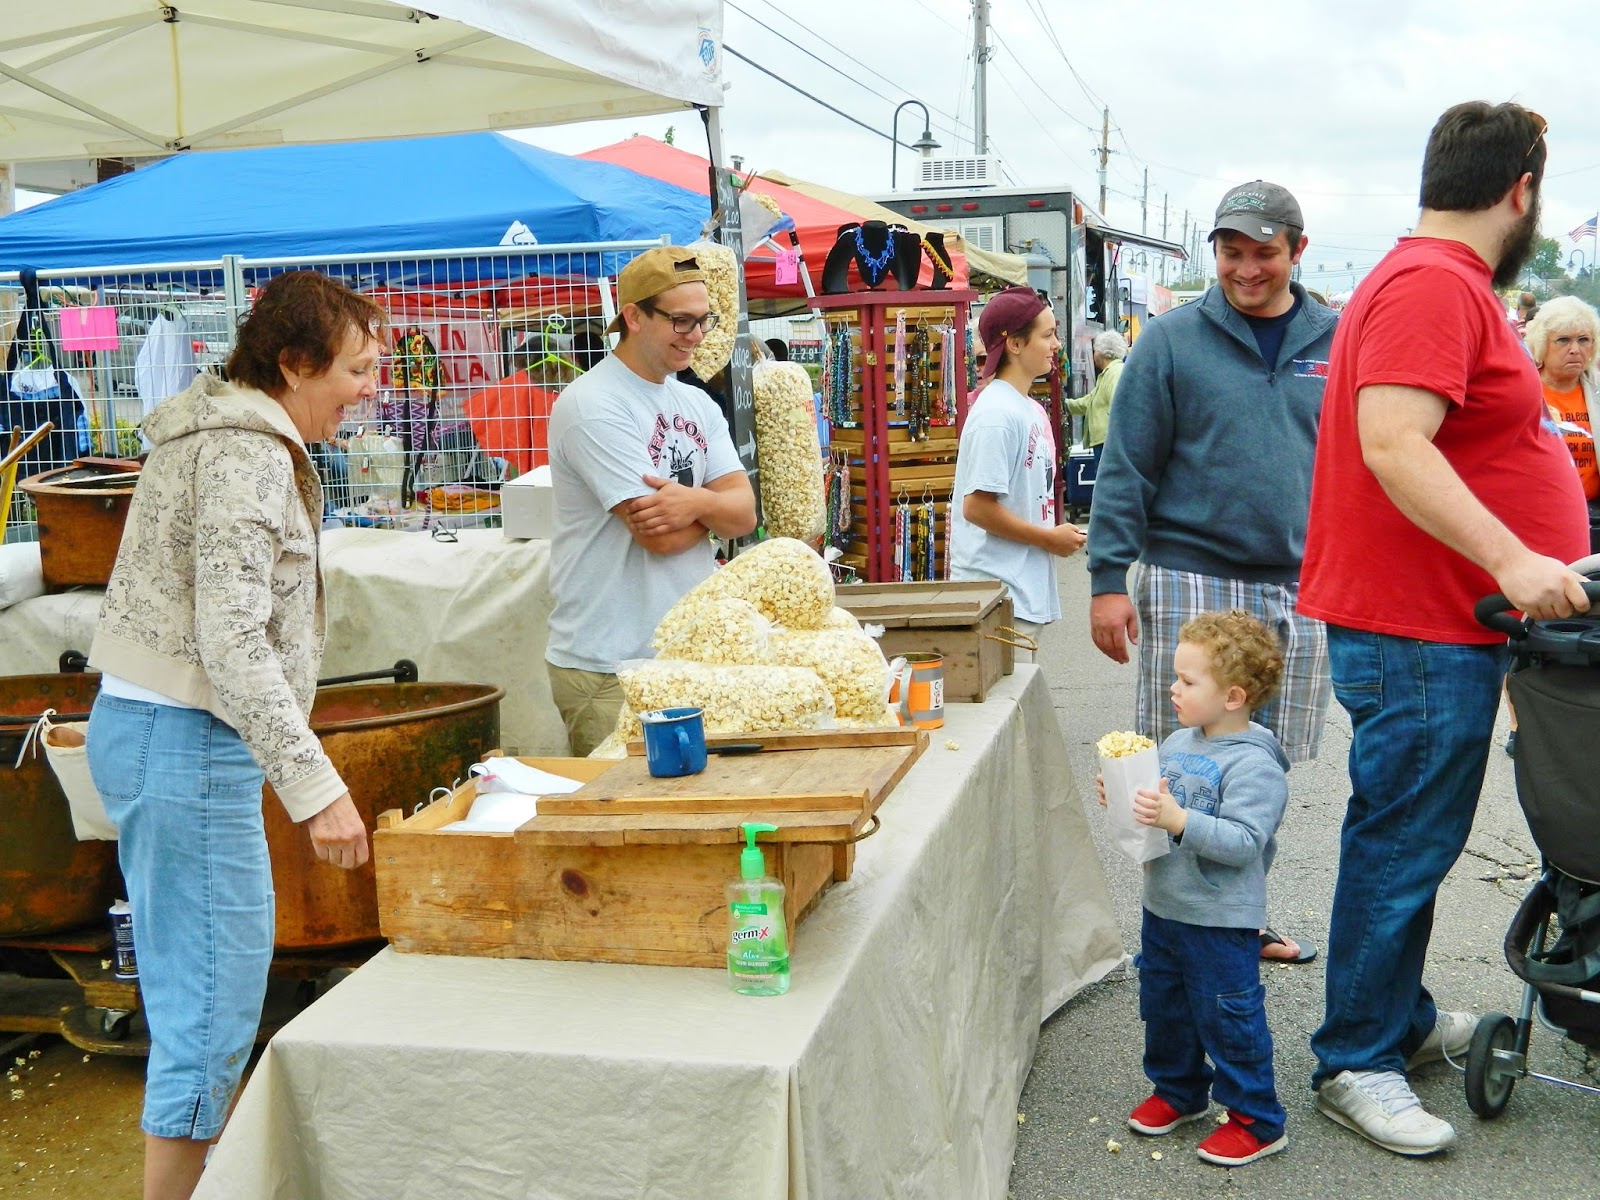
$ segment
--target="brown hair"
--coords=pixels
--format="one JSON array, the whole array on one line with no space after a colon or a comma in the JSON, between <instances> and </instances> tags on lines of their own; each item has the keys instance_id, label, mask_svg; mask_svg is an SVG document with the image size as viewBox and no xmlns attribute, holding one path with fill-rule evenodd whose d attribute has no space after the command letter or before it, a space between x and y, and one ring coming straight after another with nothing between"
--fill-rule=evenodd
<instances>
[{"instance_id":1,"label":"brown hair","mask_svg":"<svg viewBox=\"0 0 1600 1200\"><path fill-rule=\"evenodd\" d=\"M280 364L314 377L327 370L349 336L380 338L389 321L378 303L317 272L303 270L280 274L267 283L238 327L236 343L225 368L230 381L276 396L283 391L285 383Z\"/></svg>"},{"instance_id":2,"label":"brown hair","mask_svg":"<svg viewBox=\"0 0 1600 1200\"><path fill-rule=\"evenodd\" d=\"M1533 191L1539 192L1546 164L1545 133L1549 127L1542 117L1515 103L1466 102L1454 106L1441 115L1429 136L1423 164L1420 194L1421 207L1438 211L1475 212L1491 208L1513 187L1524 173L1530 174Z\"/></svg>"},{"instance_id":3,"label":"brown hair","mask_svg":"<svg viewBox=\"0 0 1600 1200\"><path fill-rule=\"evenodd\" d=\"M1223 690L1239 685L1245 692L1247 705L1253 710L1268 702L1279 688L1284 668L1284 658L1276 636L1260 621L1241 608L1229 611L1204 613L1184 624L1180 631L1180 641L1192 644L1206 652L1216 681Z\"/></svg>"}]
</instances>

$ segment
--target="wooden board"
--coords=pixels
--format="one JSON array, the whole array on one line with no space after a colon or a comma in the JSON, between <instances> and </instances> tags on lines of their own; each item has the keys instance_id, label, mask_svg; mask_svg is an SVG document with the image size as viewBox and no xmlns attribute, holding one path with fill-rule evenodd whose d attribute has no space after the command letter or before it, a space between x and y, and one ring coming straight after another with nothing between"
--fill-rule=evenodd
<instances>
[{"instance_id":1,"label":"wooden board","mask_svg":"<svg viewBox=\"0 0 1600 1200\"><path fill-rule=\"evenodd\" d=\"M853 815L843 824L846 832L856 824L855 813L870 816L924 749L927 739L913 730L895 730L882 734L848 731L813 734L814 746L765 749L752 755L711 756L703 773L673 778L653 778L643 757L632 755L573 794L540 798L538 815L524 830L549 817L684 814L706 814L736 830L739 820L765 820L764 814L838 812ZM846 834L817 840L840 840Z\"/></svg>"},{"instance_id":2,"label":"wooden board","mask_svg":"<svg viewBox=\"0 0 1600 1200\"><path fill-rule=\"evenodd\" d=\"M976 624L1008 594L1003 584L985 581L935 582L921 583L879 583L841 586L836 589L836 603L863 620L891 628L924 625Z\"/></svg>"}]
</instances>

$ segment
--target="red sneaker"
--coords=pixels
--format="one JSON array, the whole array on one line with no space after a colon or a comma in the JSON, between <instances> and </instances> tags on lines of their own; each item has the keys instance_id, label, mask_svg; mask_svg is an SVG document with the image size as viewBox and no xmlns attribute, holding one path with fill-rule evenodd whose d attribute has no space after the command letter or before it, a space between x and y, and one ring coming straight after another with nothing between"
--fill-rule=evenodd
<instances>
[{"instance_id":1,"label":"red sneaker","mask_svg":"<svg viewBox=\"0 0 1600 1200\"><path fill-rule=\"evenodd\" d=\"M1197 1148L1198 1157L1208 1162L1227 1167L1239 1167L1283 1150L1287 1142L1286 1132L1270 1143L1263 1143L1249 1128L1253 1121L1229 1110L1228 1120L1201 1142Z\"/></svg>"},{"instance_id":2,"label":"red sneaker","mask_svg":"<svg viewBox=\"0 0 1600 1200\"><path fill-rule=\"evenodd\" d=\"M1149 1136L1165 1135L1183 1124L1197 1120L1205 1116L1206 1110L1185 1114L1179 1112L1169 1103L1158 1095L1153 1094L1133 1110L1128 1119L1128 1124L1135 1132Z\"/></svg>"}]
</instances>

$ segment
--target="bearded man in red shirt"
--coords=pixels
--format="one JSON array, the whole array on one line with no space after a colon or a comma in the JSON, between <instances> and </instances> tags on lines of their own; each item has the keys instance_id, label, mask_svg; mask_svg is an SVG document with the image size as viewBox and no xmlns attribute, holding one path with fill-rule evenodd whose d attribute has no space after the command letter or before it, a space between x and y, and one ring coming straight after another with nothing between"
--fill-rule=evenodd
<instances>
[{"instance_id":1,"label":"bearded man in red shirt","mask_svg":"<svg viewBox=\"0 0 1600 1200\"><path fill-rule=\"evenodd\" d=\"M1562 617L1588 607L1580 578L1563 565L1588 553L1588 512L1564 443L1546 415L1538 373L1494 291L1515 282L1538 236L1539 189L1546 165L1545 120L1519 105L1472 102L1445 111L1430 134L1422 172L1420 221L1359 285L1337 328L1320 422L1298 611L1327 622L1333 693L1352 719L1351 785L1328 943L1325 1022L1312 1038L1318 1111L1394 1153L1430 1155L1455 1141L1452 1127L1422 1109L1406 1073L1426 1062L1465 1054L1477 1020L1470 1013L1441 1012L1421 980L1438 886L1465 846L1479 798L1507 659L1506 640L1475 623L1474 602L1497 591L1533 618Z\"/></svg>"}]
</instances>

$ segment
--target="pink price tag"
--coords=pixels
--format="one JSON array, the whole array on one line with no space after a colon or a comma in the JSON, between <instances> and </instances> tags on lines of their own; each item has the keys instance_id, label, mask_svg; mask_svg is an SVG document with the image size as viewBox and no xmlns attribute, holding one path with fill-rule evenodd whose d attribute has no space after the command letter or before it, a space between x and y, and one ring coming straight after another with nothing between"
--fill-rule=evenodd
<instances>
[{"instance_id":1,"label":"pink price tag","mask_svg":"<svg viewBox=\"0 0 1600 1200\"><path fill-rule=\"evenodd\" d=\"M798 282L799 253L794 250L784 251L780 250L775 261L775 285L791 285Z\"/></svg>"}]
</instances>

